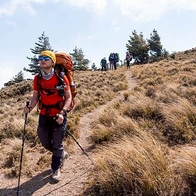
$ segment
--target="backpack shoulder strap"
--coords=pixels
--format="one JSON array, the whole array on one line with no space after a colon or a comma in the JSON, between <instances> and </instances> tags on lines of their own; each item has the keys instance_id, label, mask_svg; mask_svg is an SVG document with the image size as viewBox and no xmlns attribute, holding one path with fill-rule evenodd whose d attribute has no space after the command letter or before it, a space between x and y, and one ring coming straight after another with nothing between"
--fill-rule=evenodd
<instances>
[{"instance_id":1,"label":"backpack shoulder strap","mask_svg":"<svg viewBox=\"0 0 196 196\"><path fill-rule=\"evenodd\" d=\"M36 80L37 80L37 84L38 92L40 91L41 87L41 78L42 76L40 71L35 77L37 77Z\"/></svg>"}]
</instances>

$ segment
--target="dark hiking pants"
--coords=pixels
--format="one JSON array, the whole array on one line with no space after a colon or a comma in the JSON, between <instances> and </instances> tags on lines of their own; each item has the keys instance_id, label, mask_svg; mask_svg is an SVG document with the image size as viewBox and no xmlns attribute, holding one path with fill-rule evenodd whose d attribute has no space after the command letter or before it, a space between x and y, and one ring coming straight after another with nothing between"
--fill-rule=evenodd
<instances>
[{"instance_id":1,"label":"dark hiking pants","mask_svg":"<svg viewBox=\"0 0 196 196\"><path fill-rule=\"evenodd\" d=\"M130 62L131 61L127 60L127 69L131 68L130 67Z\"/></svg>"},{"instance_id":2,"label":"dark hiking pants","mask_svg":"<svg viewBox=\"0 0 196 196\"><path fill-rule=\"evenodd\" d=\"M63 123L59 125L54 119L54 117L47 116L43 116L41 113L39 116L39 122L38 126L37 131L38 136L42 145L43 146L48 150L52 152L52 161L51 166L52 170L58 170L61 164L61 159L63 151L63 140L65 136L65 127L67 119L65 117Z\"/></svg>"}]
</instances>

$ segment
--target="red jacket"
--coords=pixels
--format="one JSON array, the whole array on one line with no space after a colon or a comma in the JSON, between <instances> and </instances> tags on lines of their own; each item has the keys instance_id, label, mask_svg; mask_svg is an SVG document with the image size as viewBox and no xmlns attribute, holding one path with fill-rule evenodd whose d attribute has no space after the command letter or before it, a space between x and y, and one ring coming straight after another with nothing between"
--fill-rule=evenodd
<instances>
[{"instance_id":1,"label":"red jacket","mask_svg":"<svg viewBox=\"0 0 196 196\"><path fill-rule=\"evenodd\" d=\"M40 102L42 106L40 109L40 113L43 115L54 116L61 111L61 110L64 105L65 100L64 96L60 96L58 93L58 90L56 89L56 85L58 85L60 80L59 79L55 73L54 74L49 80L46 80L42 77L38 75L37 74L34 78L34 82L33 89L37 91L39 91L39 102ZM66 85L65 88L65 90L69 90L70 88L69 82L66 76L64 76L64 81ZM39 76L39 80L38 82L38 78ZM61 103L61 107L60 105Z\"/></svg>"}]
</instances>

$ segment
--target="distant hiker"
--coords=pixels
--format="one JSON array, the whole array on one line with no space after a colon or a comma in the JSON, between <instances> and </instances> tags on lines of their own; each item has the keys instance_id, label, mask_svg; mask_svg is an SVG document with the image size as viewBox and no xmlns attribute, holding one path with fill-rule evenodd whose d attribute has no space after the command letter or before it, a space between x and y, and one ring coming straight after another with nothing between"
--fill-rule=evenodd
<instances>
[{"instance_id":1,"label":"distant hiker","mask_svg":"<svg viewBox=\"0 0 196 196\"><path fill-rule=\"evenodd\" d=\"M114 64L114 68L116 71L117 67L117 62L119 62L119 54L117 53L113 53L114 57L113 66Z\"/></svg>"},{"instance_id":2,"label":"distant hiker","mask_svg":"<svg viewBox=\"0 0 196 196\"><path fill-rule=\"evenodd\" d=\"M63 141L65 134L65 127L67 120L67 111L71 103L72 98L68 79L64 75L63 78L64 86L59 81L59 77L55 71L54 67L56 60L55 54L51 51L45 50L47 51L43 51L39 57L39 62L41 69L41 73L34 76L34 80L33 89L33 95L31 99L30 103L28 107L24 106L24 112L29 113L36 105L39 101L39 118L37 130L37 133L41 143L46 149L52 152L52 158L51 165L52 173L52 177L57 183L60 179L60 170L65 160L68 156L68 152L64 151L63 145Z\"/></svg>"},{"instance_id":3,"label":"distant hiker","mask_svg":"<svg viewBox=\"0 0 196 196\"><path fill-rule=\"evenodd\" d=\"M131 62L133 57L131 53L127 52L126 53L126 58L125 56L127 67L128 70L130 67L130 62Z\"/></svg>"},{"instance_id":4,"label":"distant hiker","mask_svg":"<svg viewBox=\"0 0 196 196\"><path fill-rule=\"evenodd\" d=\"M102 66L101 70L103 71L106 71L107 70L106 66L107 68L107 61L105 57L102 59L101 60L101 68Z\"/></svg>"},{"instance_id":5,"label":"distant hiker","mask_svg":"<svg viewBox=\"0 0 196 196\"><path fill-rule=\"evenodd\" d=\"M114 53L110 53L109 57L108 61L109 59L109 64L110 70L113 70L114 66Z\"/></svg>"}]
</instances>

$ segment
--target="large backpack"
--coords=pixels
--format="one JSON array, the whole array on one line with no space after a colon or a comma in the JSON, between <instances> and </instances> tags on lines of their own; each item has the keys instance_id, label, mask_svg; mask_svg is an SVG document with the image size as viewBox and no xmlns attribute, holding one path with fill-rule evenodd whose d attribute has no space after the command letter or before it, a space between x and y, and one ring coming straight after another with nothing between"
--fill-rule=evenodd
<instances>
[{"instance_id":1,"label":"large backpack","mask_svg":"<svg viewBox=\"0 0 196 196\"><path fill-rule=\"evenodd\" d=\"M119 54L117 53L115 53L114 56L115 61L118 62L119 62L120 58L119 60Z\"/></svg>"},{"instance_id":2,"label":"large backpack","mask_svg":"<svg viewBox=\"0 0 196 196\"><path fill-rule=\"evenodd\" d=\"M68 112L72 110L74 108L75 104L75 97L77 93L75 84L73 78L73 72L74 70L73 63L72 59L70 55L64 52L57 52L55 53L56 59L56 63L54 67L55 70L61 78L62 76L63 78L64 74L65 74L69 82L72 96L72 101L70 107L68 108Z\"/></svg>"}]
</instances>

